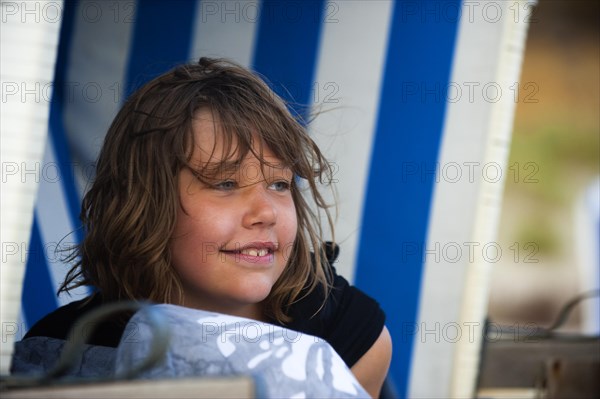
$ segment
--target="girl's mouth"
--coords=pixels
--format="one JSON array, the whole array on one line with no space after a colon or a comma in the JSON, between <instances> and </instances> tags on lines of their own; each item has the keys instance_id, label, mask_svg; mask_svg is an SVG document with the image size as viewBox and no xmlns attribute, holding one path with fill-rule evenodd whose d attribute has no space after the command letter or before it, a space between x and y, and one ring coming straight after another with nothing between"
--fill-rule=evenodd
<instances>
[{"instance_id":1,"label":"girl's mouth","mask_svg":"<svg viewBox=\"0 0 600 399\"><path fill-rule=\"evenodd\" d=\"M237 246L233 249L221 249L221 252L234 255L241 256L254 257L259 258L271 255L276 251L278 246L272 242L256 242L254 243L250 243L242 247Z\"/></svg>"},{"instance_id":2,"label":"girl's mouth","mask_svg":"<svg viewBox=\"0 0 600 399\"><path fill-rule=\"evenodd\" d=\"M273 253L273 251L265 248L245 248L247 249L239 250L223 250L220 252L237 255L242 255L260 257L268 255Z\"/></svg>"},{"instance_id":3,"label":"girl's mouth","mask_svg":"<svg viewBox=\"0 0 600 399\"><path fill-rule=\"evenodd\" d=\"M264 248L249 248L239 251L240 254L252 256L265 256L268 254L272 253L272 251L268 249Z\"/></svg>"}]
</instances>

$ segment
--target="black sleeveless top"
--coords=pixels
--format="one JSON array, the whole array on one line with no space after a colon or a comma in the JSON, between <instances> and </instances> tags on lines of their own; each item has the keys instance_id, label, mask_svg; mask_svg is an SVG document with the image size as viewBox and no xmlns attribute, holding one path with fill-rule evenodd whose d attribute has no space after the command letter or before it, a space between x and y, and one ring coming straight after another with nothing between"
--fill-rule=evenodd
<instances>
[{"instance_id":1,"label":"black sleeveless top","mask_svg":"<svg viewBox=\"0 0 600 399\"><path fill-rule=\"evenodd\" d=\"M370 349L379 336L384 326L385 315L377 302L347 282L344 278L336 274L334 269L331 292L322 308L323 290L316 289L289 308L287 314L292 317L293 321L284 325L273 321L270 322L293 330L324 338L335 350L350 368ZM87 312L102 305L102 298L100 294L96 294L91 297L67 304L44 317L29 330L24 339L36 336L49 337L66 340L69 332L77 319ZM130 316L107 320L99 324L88 343L94 345L117 347L124 331L125 326ZM331 258L335 259L337 253Z\"/></svg>"}]
</instances>

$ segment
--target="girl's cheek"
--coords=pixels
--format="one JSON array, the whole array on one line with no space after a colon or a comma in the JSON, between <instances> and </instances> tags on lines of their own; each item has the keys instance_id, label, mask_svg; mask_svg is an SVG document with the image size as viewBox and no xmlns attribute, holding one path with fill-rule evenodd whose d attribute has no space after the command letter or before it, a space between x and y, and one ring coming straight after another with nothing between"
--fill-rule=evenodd
<instances>
[{"instance_id":1,"label":"girl's cheek","mask_svg":"<svg viewBox=\"0 0 600 399\"><path fill-rule=\"evenodd\" d=\"M286 232L286 236L287 236L285 241L293 244L295 241L296 237L298 233L298 226L296 214L294 209L294 212L290 213L288 217L288 220L285 227Z\"/></svg>"}]
</instances>

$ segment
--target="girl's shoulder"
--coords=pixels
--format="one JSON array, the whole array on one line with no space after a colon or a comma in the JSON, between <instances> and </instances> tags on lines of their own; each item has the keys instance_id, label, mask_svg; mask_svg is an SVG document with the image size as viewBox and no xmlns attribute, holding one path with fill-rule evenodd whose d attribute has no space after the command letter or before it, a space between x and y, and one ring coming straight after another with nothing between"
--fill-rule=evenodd
<instances>
[{"instance_id":1,"label":"girl's shoulder","mask_svg":"<svg viewBox=\"0 0 600 399\"><path fill-rule=\"evenodd\" d=\"M344 277L337 274L335 268L331 266L332 273L330 283L331 288L326 298L324 289L319 287L303 297L291 306L288 313L292 320L286 327L302 332L320 337L328 341L350 367L369 349L379 336L385 324L385 315L378 302L357 288L351 285ZM340 250L336 246L325 251L331 264L334 262Z\"/></svg>"}]
</instances>

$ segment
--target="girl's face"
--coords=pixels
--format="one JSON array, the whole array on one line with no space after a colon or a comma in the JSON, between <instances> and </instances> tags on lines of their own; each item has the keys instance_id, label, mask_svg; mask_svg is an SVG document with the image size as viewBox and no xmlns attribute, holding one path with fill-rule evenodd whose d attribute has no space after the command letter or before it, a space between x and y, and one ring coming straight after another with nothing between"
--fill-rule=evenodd
<instances>
[{"instance_id":1,"label":"girl's face","mask_svg":"<svg viewBox=\"0 0 600 399\"><path fill-rule=\"evenodd\" d=\"M172 256L172 265L180 277L183 286L185 306L258 319L262 318L261 301L265 299L282 273L287 262L296 236L297 222L295 207L290 190L293 174L290 169L282 165L269 148L262 146L263 156L268 163L279 166L261 165L258 159L250 152L234 170L221 170L208 184L200 181L191 169L183 167L178 176L180 202L175 229L170 244ZM231 154L226 153L209 111L199 111L193 125L195 143L190 164L201 168L207 165L217 166L223 158L231 158Z\"/></svg>"}]
</instances>

